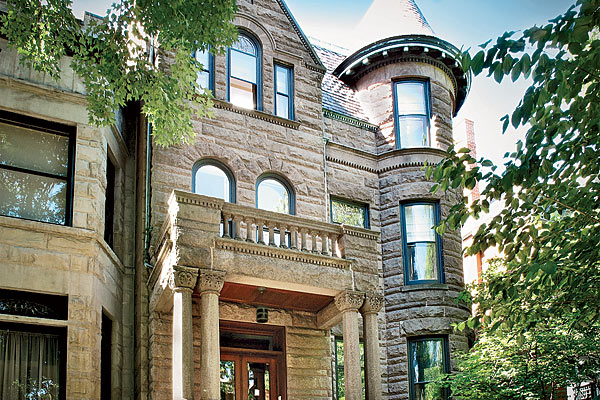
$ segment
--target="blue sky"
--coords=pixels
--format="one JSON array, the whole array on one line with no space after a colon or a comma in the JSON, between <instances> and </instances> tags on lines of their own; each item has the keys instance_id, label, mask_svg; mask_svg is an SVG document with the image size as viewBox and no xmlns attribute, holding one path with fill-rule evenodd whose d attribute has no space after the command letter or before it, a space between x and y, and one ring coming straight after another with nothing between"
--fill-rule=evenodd
<instances>
[{"instance_id":1,"label":"blue sky","mask_svg":"<svg viewBox=\"0 0 600 400\"><path fill-rule=\"evenodd\" d=\"M423 14L437 35L458 47L475 48L489 39L494 38L509 30L520 30L531 26L545 24L550 19L566 11L573 2L566 0L416 0ZM455 125L464 118L474 119L477 138L478 153L500 163L504 153L513 149L517 139L523 136L523 129L517 132L510 130L504 135L501 134L501 124L498 120L505 114L511 112L518 103L528 84L521 79L514 84L508 80L499 85L492 79L481 76L474 79L470 94L461 111L455 121ZM355 28L364 14L372 4L373 0L286 0L287 5L306 34L329 43L348 46L347 42L355 32ZM104 14L111 1L101 0L74 0L74 13L80 17L84 9L99 14Z\"/></svg>"}]
</instances>

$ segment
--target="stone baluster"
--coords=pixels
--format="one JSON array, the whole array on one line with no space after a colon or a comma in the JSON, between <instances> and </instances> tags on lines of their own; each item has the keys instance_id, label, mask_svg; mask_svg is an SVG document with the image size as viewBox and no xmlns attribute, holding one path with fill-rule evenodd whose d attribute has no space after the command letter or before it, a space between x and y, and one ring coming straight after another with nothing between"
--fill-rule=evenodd
<instances>
[{"instance_id":1,"label":"stone baluster","mask_svg":"<svg viewBox=\"0 0 600 400\"><path fill-rule=\"evenodd\" d=\"M238 240L242 240L241 231L241 225L242 219L240 216L234 215L233 214L232 219L235 230L235 239Z\"/></svg>"},{"instance_id":2,"label":"stone baluster","mask_svg":"<svg viewBox=\"0 0 600 400\"><path fill-rule=\"evenodd\" d=\"M359 309L362 305L364 300L364 293L352 290L346 290L336 296L335 301L336 306L342 314L343 339L344 359L345 395L346 400L362 400L362 386L360 356L359 333Z\"/></svg>"},{"instance_id":3,"label":"stone baluster","mask_svg":"<svg viewBox=\"0 0 600 400\"><path fill-rule=\"evenodd\" d=\"M329 255L329 236L327 232L322 232L321 234L322 248L322 252L320 252L324 255Z\"/></svg>"},{"instance_id":4,"label":"stone baluster","mask_svg":"<svg viewBox=\"0 0 600 400\"><path fill-rule=\"evenodd\" d=\"M382 386L381 377L378 321L377 317L379 312L383 305L384 300L383 296L375 292L366 293L364 303L360 309L363 319L363 333L365 366L365 378L366 400L382 400Z\"/></svg>"},{"instance_id":5,"label":"stone baluster","mask_svg":"<svg viewBox=\"0 0 600 400\"><path fill-rule=\"evenodd\" d=\"M198 279L197 290L200 294L201 315L200 322L201 352L200 373L201 391L200 400L214 400L220 398L220 355L219 332L219 295L224 284L225 272L206 269L200 269ZM190 358L194 356L190 347ZM193 363L191 371L193 374Z\"/></svg>"},{"instance_id":6,"label":"stone baluster","mask_svg":"<svg viewBox=\"0 0 600 400\"><path fill-rule=\"evenodd\" d=\"M279 247L284 248L288 248L288 246L286 242L286 232L288 231L288 227L285 225L281 224L280 227L280 243Z\"/></svg>"},{"instance_id":7,"label":"stone baluster","mask_svg":"<svg viewBox=\"0 0 600 400\"><path fill-rule=\"evenodd\" d=\"M229 224L229 220L231 216L231 214L223 212L222 214L223 216L223 237L226 238L231 238L229 230L230 225Z\"/></svg>"},{"instance_id":8,"label":"stone baluster","mask_svg":"<svg viewBox=\"0 0 600 400\"><path fill-rule=\"evenodd\" d=\"M254 220L250 217L246 217L244 218L246 225L246 241L249 242L256 243L256 231L253 227Z\"/></svg>"},{"instance_id":9,"label":"stone baluster","mask_svg":"<svg viewBox=\"0 0 600 400\"><path fill-rule=\"evenodd\" d=\"M276 246L275 239L275 222L270 221L268 224L269 246Z\"/></svg>"},{"instance_id":10,"label":"stone baluster","mask_svg":"<svg viewBox=\"0 0 600 400\"><path fill-rule=\"evenodd\" d=\"M310 232L312 241L311 245L312 247L311 249L312 253L318 253L317 244L318 235L318 231L314 230Z\"/></svg>"},{"instance_id":11,"label":"stone baluster","mask_svg":"<svg viewBox=\"0 0 600 400\"><path fill-rule=\"evenodd\" d=\"M173 292L172 345L172 361L173 399L193 399L194 373L193 344L192 307L192 293L195 286L198 275L198 269L189 267L175 266L169 278L169 285Z\"/></svg>"},{"instance_id":12,"label":"stone baluster","mask_svg":"<svg viewBox=\"0 0 600 400\"><path fill-rule=\"evenodd\" d=\"M290 229L291 233L290 240L290 249L296 250L297 248L297 241L298 229L297 227L292 225Z\"/></svg>"},{"instance_id":13,"label":"stone baluster","mask_svg":"<svg viewBox=\"0 0 600 400\"><path fill-rule=\"evenodd\" d=\"M264 224L269 222L267 222L260 220L257 219L256 222L257 242L257 243L265 245L266 244L264 240Z\"/></svg>"},{"instance_id":14,"label":"stone baluster","mask_svg":"<svg viewBox=\"0 0 600 400\"><path fill-rule=\"evenodd\" d=\"M306 228L302 228L300 229L301 237L301 251L306 252L308 252L307 243L307 237L308 231Z\"/></svg>"}]
</instances>

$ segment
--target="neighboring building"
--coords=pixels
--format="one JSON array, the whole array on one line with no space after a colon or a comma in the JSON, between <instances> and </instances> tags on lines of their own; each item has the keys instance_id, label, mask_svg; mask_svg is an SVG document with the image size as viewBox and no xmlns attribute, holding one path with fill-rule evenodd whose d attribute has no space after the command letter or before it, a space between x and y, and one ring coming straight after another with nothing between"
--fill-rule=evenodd
<instances>
[{"instance_id":1,"label":"neighboring building","mask_svg":"<svg viewBox=\"0 0 600 400\"><path fill-rule=\"evenodd\" d=\"M467 96L469 80L460 67L455 47L436 37L412 0L401 1L403 14L394 18L401 36L383 37L348 56L309 43L282 0L239 1L235 23L240 29L239 41L223 55L195 54L208 68L199 78L215 95L215 118L193 121L198 134L193 144L163 148L148 143L150 129L135 103L124 109L116 127L99 129L88 125L84 87L66 65L59 83L19 66L17 54L0 38L0 138L0 322L1 356L13 360L0 365L0 397L11 400L20 389L12 382L43 381L68 399L362 399L406 399L442 399L427 382L452 369L455 352L467 349L467 338L450 327L469 316L469 307L454 302L463 287L460 232L437 235L432 227L459 198L460 192L431 193L422 166L439 161L452 141L452 119ZM418 31L402 31L402 26L416 26ZM160 62L169 63L168 54L160 54ZM378 1L370 15L380 15Z\"/></svg>"}]
</instances>

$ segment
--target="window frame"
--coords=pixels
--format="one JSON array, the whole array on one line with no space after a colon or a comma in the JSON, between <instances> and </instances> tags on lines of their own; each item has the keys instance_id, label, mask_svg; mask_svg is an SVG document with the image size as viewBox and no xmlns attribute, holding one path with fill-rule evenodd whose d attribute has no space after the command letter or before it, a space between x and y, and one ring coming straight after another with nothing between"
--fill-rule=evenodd
<instances>
[{"instance_id":1,"label":"window frame","mask_svg":"<svg viewBox=\"0 0 600 400\"><path fill-rule=\"evenodd\" d=\"M428 148L432 147L431 134L431 97L430 82L428 78L413 77L408 78L396 79L392 81L392 94L393 102L394 124L396 147L398 149L413 148L424 147ZM397 85L405 83L418 83L423 85L424 89L424 98L426 111L426 115L420 114L399 114L398 101L396 90ZM410 117L413 116L425 117L426 125L426 132L424 132L427 140L427 146L403 147L401 142L400 121L400 117Z\"/></svg>"},{"instance_id":2,"label":"window frame","mask_svg":"<svg viewBox=\"0 0 600 400\"><path fill-rule=\"evenodd\" d=\"M260 185L264 180L271 179L277 181L284 186L288 193L289 203L288 205L289 211L288 215L296 215L296 207L295 192L291 184L287 180L287 179L280 175L275 173L265 173L260 176L257 180L255 186L255 206L258 210L258 190Z\"/></svg>"},{"instance_id":3,"label":"window frame","mask_svg":"<svg viewBox=\"0 0 600 400\"><path fill-rule=\"evenodd\" d=\"M191 185L192 193L201 194L196 192L196 175L199 169L204 166L212 166L218 168L224 172L229 181L229 203L236 203L236 182L235 177L229 168L223 163L215 159L209 158L204 158L195 162L192 168L192 181Z\"/></svg>"},{"instance_id":4,"label":"window frame","mask_svg":"<svg viewBox=\"0 0 600 400\"><path fill-rule=\"evenodd\" d=\"M77 126L65 124L24 115L9 111L0 109L0 122L45 133L66 137L68 138L67 155L67 173L66 177L50 173L36 171L31 169L13 166L4 164L0 164L0 169L64 181L66 182L65 219L64 224L16 216L6 215L1 214L0 216L56 225L67 226L72 226L73 218L74 191L75 159Z\"/></svg>"},{"instance_id":5,"label":"window frame","mask_svg":"<svg viewBox=\"0 0 600 400\"><path fill-rule=\"evenodd\" d=\"M238 36L245 36L255 45L257 52L256 57L256 92L257 90L256 99L256 106L255 110L259 111L263 111L262 80L262 57L263 53L261 43L253 34L245 30L238 30ZM231 51L231 47L227 47L227 52L227 101L231 103ZM245 82L252 83L239 78L234 78ZM248 54L242 52L239 53Z\"/></svg>"},{"instance_id":6,"label":"window frame","mask_svg":"<svg viewBox=\"0 0 600 400\"><path fill-rule=\"evenodd\" d=\"M447 374L450 373L450 356L448 339L448 335L426 335L428 336L407 337L407 354L408 364L409 396L409 400L415 400L414 377L414 367L411 355L412 351L411 346L418 342L437 340L442 340L443 360L443 373ZM449 396L449 391L445 388L443 389L443 399L447 399ZM424 384L430 383L428 382Z\"/></svg>"},{"instance_id":7,"label":"window frame","mask_svg":"<svg viewBox=\"0 0 600 400\"><path fill-rule=\"evenodd\" d=\"M400 202L400 217L402 240L404 283L406 285L413 285L435 283L444 283L445 281L443 261L443 253L441 236L434 230L435 238L437 263L438 265L438 279L429 279L409 280L409 268L408 247L406 223L405 210L406 206L423 205L434 205L434 226L438 226L440 219L440 209L438 201L426 200L417 200L415 201Z\"/></svg>"},{"instance_id":8,"label":"window frame","mask_svg":"<svg viewBox=\"0 0 600 400\"><path fill-rule=\"evenodd\" d=\"M294 69L292 65L285 64L278 61L274 61L274 115L281 118L285 118L291 120L295 120L294 99ZM289 95L277 91L277 69L279 68L284 69L288 76L288 87ZM277 105L277 97L280 95L288 97L288 116L286 117L282 116L278 114Z\"/></svg>"},{"instance_id":9,"label":"window frame","mask_svg":"<svg viewBox=\"0 0 600 400\"><path fill-rule=\"evenodd\" d=\"M208 79L209 87L205 89L207 89L214 94L215 92L215 76L214 72L215 64L214 54L211 53L211 49L210 47L206 49L208 56L208 66L203 65L204 69L200 72L208 72ZM196 49L192 54L192 56L197 62L196 53L201 49Z\"/></svg>"},{"instance_id":10,"label":"window frame","mask_svg":"<svg viewBox=\"0 0 600 400\"><path fill-rule=\"evenodd\" d=\"M342 223L334 220L333 205L333 201L340 203L361 208L363 210L363 214L364 222L363 226L349 225L347 226L360 227L358 228L370 229L370 217L369 204L346 199L336 196L330 195L330 219L331 223L342 224Z\"/></svg>"}]
</instances>

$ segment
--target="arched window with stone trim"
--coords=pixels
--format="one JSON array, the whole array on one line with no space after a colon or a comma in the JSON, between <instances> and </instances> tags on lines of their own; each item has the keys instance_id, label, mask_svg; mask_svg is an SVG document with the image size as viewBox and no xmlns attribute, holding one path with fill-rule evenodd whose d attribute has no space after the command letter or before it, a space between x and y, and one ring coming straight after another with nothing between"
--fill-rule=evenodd
<instances>
[{"instance_id":1,"label":"arched window with stone trim","mask_svg":"<svg viewBox=\"0 0 600 400\"><path fill-rule=\"evenodd\" d=\"M235 203L236 199L236 188L234 176L229 169L222 163L216 160L210 159L204 159L195 163L192 170L192 192L199 194L219 198L227 202Z\"/></svg>"},{"instance_id":2,"label":"arched window with stone trim","mask_svg":"<svg viewBox=\"0 0 600 400\"><path fill-rule=\"evenodd\" d=\"M256 207L260 209L276 212L290 214L295 214L295 197L294 192L289 182L279 175L273 174L264 174L257 180L256 191Z\"/></svg>"},{"instance_id":3,"label":"arched window with stone trim","mask_svg":"<svg viewBox=\"0 0 600 400\"><path fill-rule=\"evenodd\" d=\"M239 32L238 39L228 50L228 100L235 105L245 108L262 110L262 83L261 66L262 50L258 40L254 38L251 34L244 32Z\"/></svg>"}]
</instances>

